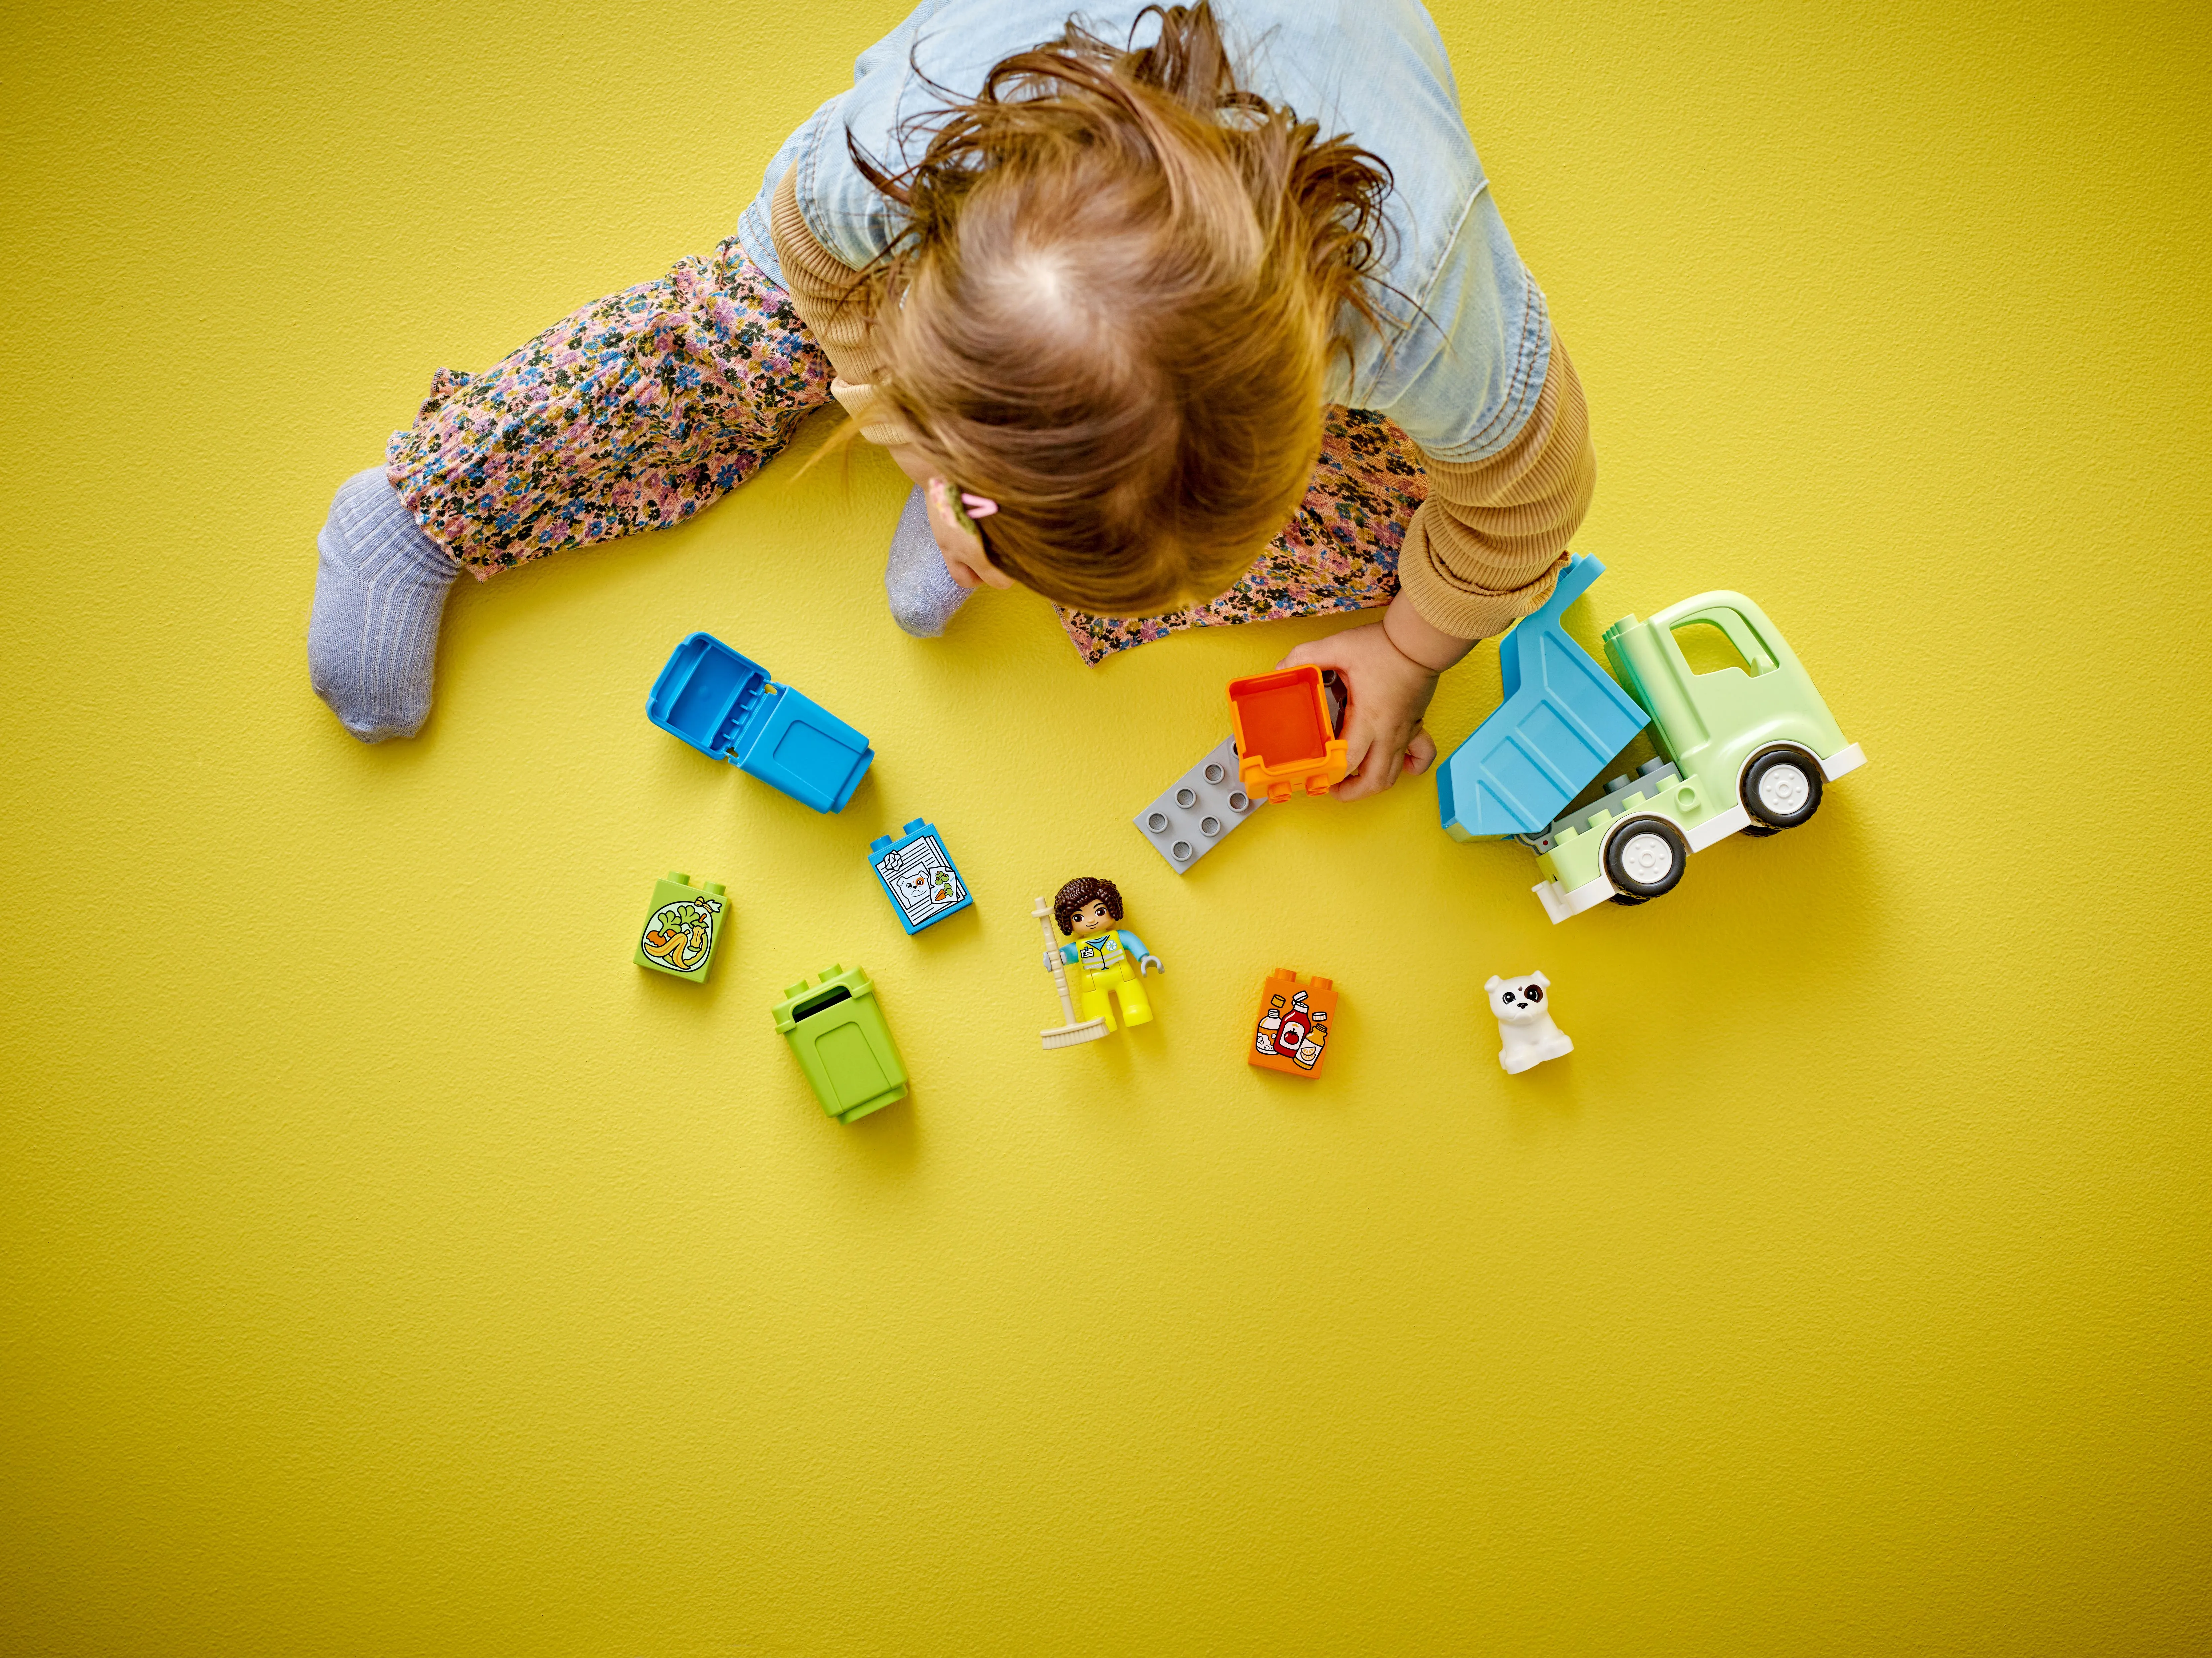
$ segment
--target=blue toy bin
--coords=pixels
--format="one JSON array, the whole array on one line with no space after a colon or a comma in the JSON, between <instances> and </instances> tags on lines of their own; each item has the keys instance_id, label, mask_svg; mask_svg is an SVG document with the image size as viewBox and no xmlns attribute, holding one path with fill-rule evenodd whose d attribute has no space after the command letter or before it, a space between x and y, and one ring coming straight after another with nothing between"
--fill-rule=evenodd
<instances>
[{"instance_id":1,"label":"blue toy bin","mask_svg":"<svg viewBox=\"0 0 2212 1658\"><path fill-rule=\"evenodd\" d=\"M1457 841L1541 832L1650 721L1645 710L1559 624L1564 611L1605 569L1596 558L1577 555L1562 573L1546 604L1517 623L1500 643L1501 703L1437 769L1439 810L1443 829Z\"/></svg>"},{"instance_id":2,"label":"blue toy bin","mask_svg":"<svg viewBox=\"0 0 2212 1658\"><path fill-rule=\"evenodd\" d=\"M818 811L842 811L873 759L867 738L801 694L771 679L769 671L705 632L695 632L678 644L653 687L647 710L652 723L711 756L725 760Z\"/></svg>"}]
</instances>

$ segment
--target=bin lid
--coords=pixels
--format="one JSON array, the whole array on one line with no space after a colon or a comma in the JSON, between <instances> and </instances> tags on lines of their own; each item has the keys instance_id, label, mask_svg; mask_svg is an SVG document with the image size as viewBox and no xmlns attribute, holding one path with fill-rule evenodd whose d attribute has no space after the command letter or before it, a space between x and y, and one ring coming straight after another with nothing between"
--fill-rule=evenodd
<instances>
[{"instance_id":1,"label":"bin lid","mask_svg":"<svg viewBox=\"0 0 2212 1658\"><path fill-rule=\"evenodd\" d=\"M655 683L648 701L648 715L653 723L704 752L728 758L740 726L758 703L770 679L769 671L705 632L693 632L677 647Z\"/></svg>"}]
</instances>

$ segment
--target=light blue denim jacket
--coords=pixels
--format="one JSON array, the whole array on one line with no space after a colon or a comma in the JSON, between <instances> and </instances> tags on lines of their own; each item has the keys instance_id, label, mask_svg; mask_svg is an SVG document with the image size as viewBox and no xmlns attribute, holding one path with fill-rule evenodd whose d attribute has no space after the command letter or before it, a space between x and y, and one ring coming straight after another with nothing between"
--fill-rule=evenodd
<instances>
[{"instance_id":1,"label":"light blue denim jacket","mask_svg":"<svg viewBox=\"0 0 2212 1658\"><path fill-rule=\"evenodd\" d=\"M1393 338L1346 319L1353 362L1333 355L1327 400L1385 412L1433 458L1453 461L1481 460L1509 445L1534 410L1547 370L1552 336L1543 296L1511 246L1460 112L1453 72L1435 27L1417 0L1216 0L1215 11L1243 85L1333 134L1345 133L1389 163L1396 181L1384 208L1389 228L1382 273L1393 289L1374 296ZM1142 5L1124 0L1078 8L1078 0L925 0L898 27L858 58L854 87L827 101L779 149L738 230L744 251L780 282L783 277L769 227L771 198L787 171L797 167L796 200L807 225L826 250L855 268L878 256L901 228L900 211L865 181L849 160L846 135L894 171L917 158L924 138L901 136L902 124L944 103L928 80L963 98L977 91L989 67L1012 53L1058 37L1073 13L1096 33L1115 43L1126 39Z\"/></svg>"}]
</instances>

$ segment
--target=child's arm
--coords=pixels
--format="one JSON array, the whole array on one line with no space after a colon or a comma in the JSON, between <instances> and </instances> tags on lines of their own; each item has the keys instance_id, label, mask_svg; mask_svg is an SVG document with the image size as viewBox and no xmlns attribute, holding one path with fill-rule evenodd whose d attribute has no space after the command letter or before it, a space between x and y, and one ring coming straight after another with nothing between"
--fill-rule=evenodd
<instances>
[{"instance_id":1,"label":"child's arm","mask_svg":"<svg viewBox=\"0 0 2212 1658\"><path fill-rule=\"evenodd\" d=\"M1528 420L1511 443L1484 462L1428 464L1431 494L1409 525L1399 564L1401 590L1381 623L1351 629L1295 647L1280 665L1310 662L1338 670L1351 694L1344 733L1350 770L1332 792L1339 799L1356 799L1389 788L1402 773L1423 774L1436 758L1436 744L1419 724L1441 672L1460 660L1480 639L1500 633L1547 598L1594 488L1595 464L1583 391L1563 344L1554 334L1544 386Z\"/></svg>"}]
</instances>

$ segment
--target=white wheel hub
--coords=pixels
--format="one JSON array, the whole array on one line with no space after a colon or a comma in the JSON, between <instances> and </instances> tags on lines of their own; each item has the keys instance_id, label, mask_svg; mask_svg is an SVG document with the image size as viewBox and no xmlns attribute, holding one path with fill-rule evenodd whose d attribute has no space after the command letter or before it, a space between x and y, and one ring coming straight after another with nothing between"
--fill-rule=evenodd
<instances>
[{"instance_id":1,"label":"white wheel hub","mask_svg":"<svg viewBox=\"0 0 2212 1658\"><path fill-rule=\"evenodd\" d=\"M1674 851L1666 839L1656 833L1647 831L1632 835L1622 848L1619 860L1623 872L1640 884L1654 885L1664 880L1674 865Z\"/></svg>"},{"instance_id":2,"label":"white wheel hub","mask_svg":"<svg viewBox=\"0 0 2212 1658\"><path fill-rule=\"evenodd\" d=\"M1760 810L1771 818L1786 819L1802 811L1810 795L1810 782L1803 771L1795 763L1784 762L1771 764L1762 773L1755 790Z\"/></svg>"}]
</instances>

